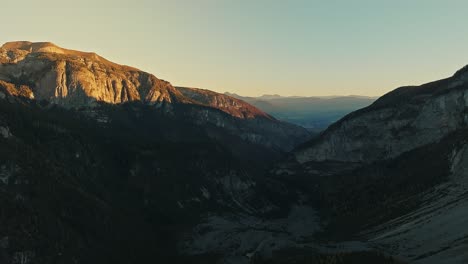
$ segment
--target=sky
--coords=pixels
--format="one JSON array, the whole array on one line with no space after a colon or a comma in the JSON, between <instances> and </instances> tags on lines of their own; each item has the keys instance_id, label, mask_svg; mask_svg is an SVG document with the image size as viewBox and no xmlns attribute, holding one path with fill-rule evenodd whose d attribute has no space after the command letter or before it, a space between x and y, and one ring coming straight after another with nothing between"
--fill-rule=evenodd
<instances>
[{"instance_id":1,"label":"sky","mask_svg":"<svg viewBox=\"0 0 468 264\"><path fill-rule=\"evenodd\" d=\"M0 32L0 43L18 40L41 41L50 41L64 48L95 52L117 63L130 65L151 73L178 86L198 87L221 92L234 92L242 95L255 96L266 94L296 95L301 96L352 95L379 96L400 86L416 85L450 76L457 70L468 63L468 1L443 0L341 0L315 1L311 0L94 0L24 0L19 1L3 1L1 7L2 26Z\"/></svg>"}]
</instances>

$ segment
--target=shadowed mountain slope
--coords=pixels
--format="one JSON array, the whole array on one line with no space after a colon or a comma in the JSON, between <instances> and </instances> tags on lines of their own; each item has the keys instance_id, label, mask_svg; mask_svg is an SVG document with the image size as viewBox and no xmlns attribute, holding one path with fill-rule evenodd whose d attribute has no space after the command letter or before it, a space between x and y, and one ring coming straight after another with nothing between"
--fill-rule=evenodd
<instances>
[{"instance_id":1,"label":"shadowed mountain slope","mask_svg":"<svg viewBox=\"0 0 468 264\"><path fill-rule=\"evenodd\" d=\"M307 202L317 210L326 226L318 237L327 241L358 240L370 247L404 259L411 263L465 263L467 259L467 246L468 229L466 224L467 184L468 177L467 170L468 162L466 153L468 138L466 133L468 129L468 74L465 67L449 78L419 86L401 87L383 96L370 106L351 113L331 126L318 137L302 145L293 151L289 159L272 170L270 176L275 181L285 185L285 189L294 190L307 196ZM286 200L299 199L292 191Z\"/></svg>"}]
</instances>

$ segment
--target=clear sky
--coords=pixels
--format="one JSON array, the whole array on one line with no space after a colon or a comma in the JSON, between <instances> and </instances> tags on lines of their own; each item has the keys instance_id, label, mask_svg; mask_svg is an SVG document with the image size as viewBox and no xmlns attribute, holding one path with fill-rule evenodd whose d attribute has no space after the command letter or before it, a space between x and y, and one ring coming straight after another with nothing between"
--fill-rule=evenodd
<instances>
[{"instance_id":1,"label":"clear sky","mask_svg":"<svg viewBox=\"0 0 468 264\"><path fill-rule=\"evenodd\" d=\"M323 1L305 0L56 0L24 0L20 1L1 1L2 26L0 32L0 43L15 40L49 41L66 48L95 52L115 62L130 65L152 73L177 85L205 88L221 92L227 91L247 95L275 94L312 96L317 95L380 95L399 86L422 83L449 76L468 62L468 1L444 0L329 0Z\"/></svg>"}]
</instances>

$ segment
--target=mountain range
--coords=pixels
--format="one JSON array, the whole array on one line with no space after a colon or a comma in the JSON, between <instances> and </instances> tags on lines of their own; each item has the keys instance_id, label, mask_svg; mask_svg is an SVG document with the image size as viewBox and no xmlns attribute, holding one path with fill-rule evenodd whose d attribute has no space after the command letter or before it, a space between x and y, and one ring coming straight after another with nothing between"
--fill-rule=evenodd
<instances>
[{"instance_id":1,"label":"mountain range","mask_svg":"<svg viewBox=\"0 0 468 264\"><path fill-rule=\"evenodd\" d=\"M257 97L247 97L229 93L224 93L230 96L237 98L249 103L262 110L281 120L305 127L311 132L318 133L324 130L330 125L349 113L372 104L377 99L376 97L356 96L334 96L312 97L290 96L287 97L278 95L265 95Z\"/></svg>"},{"instance_id":2,"label":"mountain range","mask_svg":"<svg viewBox=\"0 0 468 264\"><path fill-rule=\"evenodd\" d=\"M332 99L293 98L266 95L260 99L247 99L200 89L177 87L148 73L108 61L96 54L63 49L51 43L11 42L0 47L0 263L14 264L77 263L424 263L464 263L468 262L467 191L468 68L463 68L451 77L419 86L401 87L377 99L351 97L341 110L364 107L346 115L315 136L302 127L285 122L275 111L245 101L270 102L276 100L287 109L323 109Z\"/></svg>"}]
</instances>

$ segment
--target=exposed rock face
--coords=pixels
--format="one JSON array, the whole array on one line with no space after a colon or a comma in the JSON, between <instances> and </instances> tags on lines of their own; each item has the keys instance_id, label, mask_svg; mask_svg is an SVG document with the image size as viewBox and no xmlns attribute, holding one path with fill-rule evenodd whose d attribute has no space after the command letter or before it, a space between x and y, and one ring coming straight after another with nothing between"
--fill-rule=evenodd
<instances>
[{"instance_id":1,"label":"exposed rock face","mask_svg":"<svg viewBox=\"0 0 468 264\"><path fill-rule=\"evenodd\" d=\"M135 101L142 101L146 103L153 104L164 102L185 101L180 93L167 82L159 79L152 75L127 66L119 65L108 61L94 53L88 53L68 50L60 48L51 43L12 42L14 43L7 43L0 48L0 79L18 85L29 86L37 100L47 100L64 106L71 107L89 106L98 101L114 104Z\"/></svg>"},{"instance_id":2,"label":"exposed rock face","mask_svg":"<svg viewBox=\"0 0 468 264\"><path fill-rule=\"evenodd\" d=\"M286 151L291 149L309 138L309 133L303 128L276 120L267 114L241 100L207 90L186 88L175 88L169 82L159 79L153 75L128 66L120 65L109 61L94 53L90 53L64 49L51 43L11 42L3 45L0 49L0 93L23 97L40 101L44 100L68 108L92 108L97 106L99 102L115 104L138 102L148 105L153 105L167 113L182 115L191 121L200 125L214 125L225 129L233 135L238 136L248 141L281 151ZM103 119L108 119L98 114Z\"/></svg>"},{"instance_id":3,"label":"exposed rock face","mask_svg":"<svg viewBox=\"0 0 468 264\"><path fill-rule=\"evenodd\" d=\"M368 163L378 160L393 158L405 152L435 141L439 140L451 132L466 127L468 123L467 109L468 103L468 70L465 68L456 73L453 77L416 87L402 87L384 96L368 107L357 111L347 116L332 126L322 134L320 138L311 142L296 152L296 159L302 163L314 161L364 162Z\"/></svg>"},{"instance_id":4,"label":"exposed rock face","mask_svg":"<svg viewBox=\"0 0 468 264\"><path fill-rule=\"evenodd\" d=\"M284 183L287 189L299 188L302 192L311 195L309 202L318 210L329 236L344 240L359 237L367 246L401 258L411 263L465 263L467 259L466 248L468 229L466 225L468 166L467 152L468 110L468 68L465 67L449 78L418 86L399 88L383 96L370 106L352 113L333 125L317 138L303 145L294 152L291 159L272 170L271 178Z\"/></svg>"},{"instance_id":5,"label":"exposed rock face","mask_svg":"<svg viewBox=\"0 0 468 264\"><path fill-rule=\"evenodd\" d=\"M30 99L34 99L34 95L30 88L29 87L25 85L21 85L18 87L17 85L7 82L0 80L0 99L5 99L6 95L6 94L23 97Z\"/></svg>"},{"instance_id":6,"label":"exposed rock face","mask_svg":"<svg viewBox=\"0 0 468 264\"><path fill-rule=\"evenodd\" d=\"M128 66L121 65L108 61L94 53L90 53L63 49L51 43L11 42L0 47L0 83L10 94L19 95L21 90L28 88L33 92L29 97L39 100L46 100L66 106L86 106L98 101L114 104L136 101L140 101L150 104L165 102L170 103L184 103L201 105L218 109L238 118L250 118L263 117L272 119L269 115L238 99L207 90L191 88L173 87L169 82L161 80L150 74Z\"/></svg>"}]
</instances>

